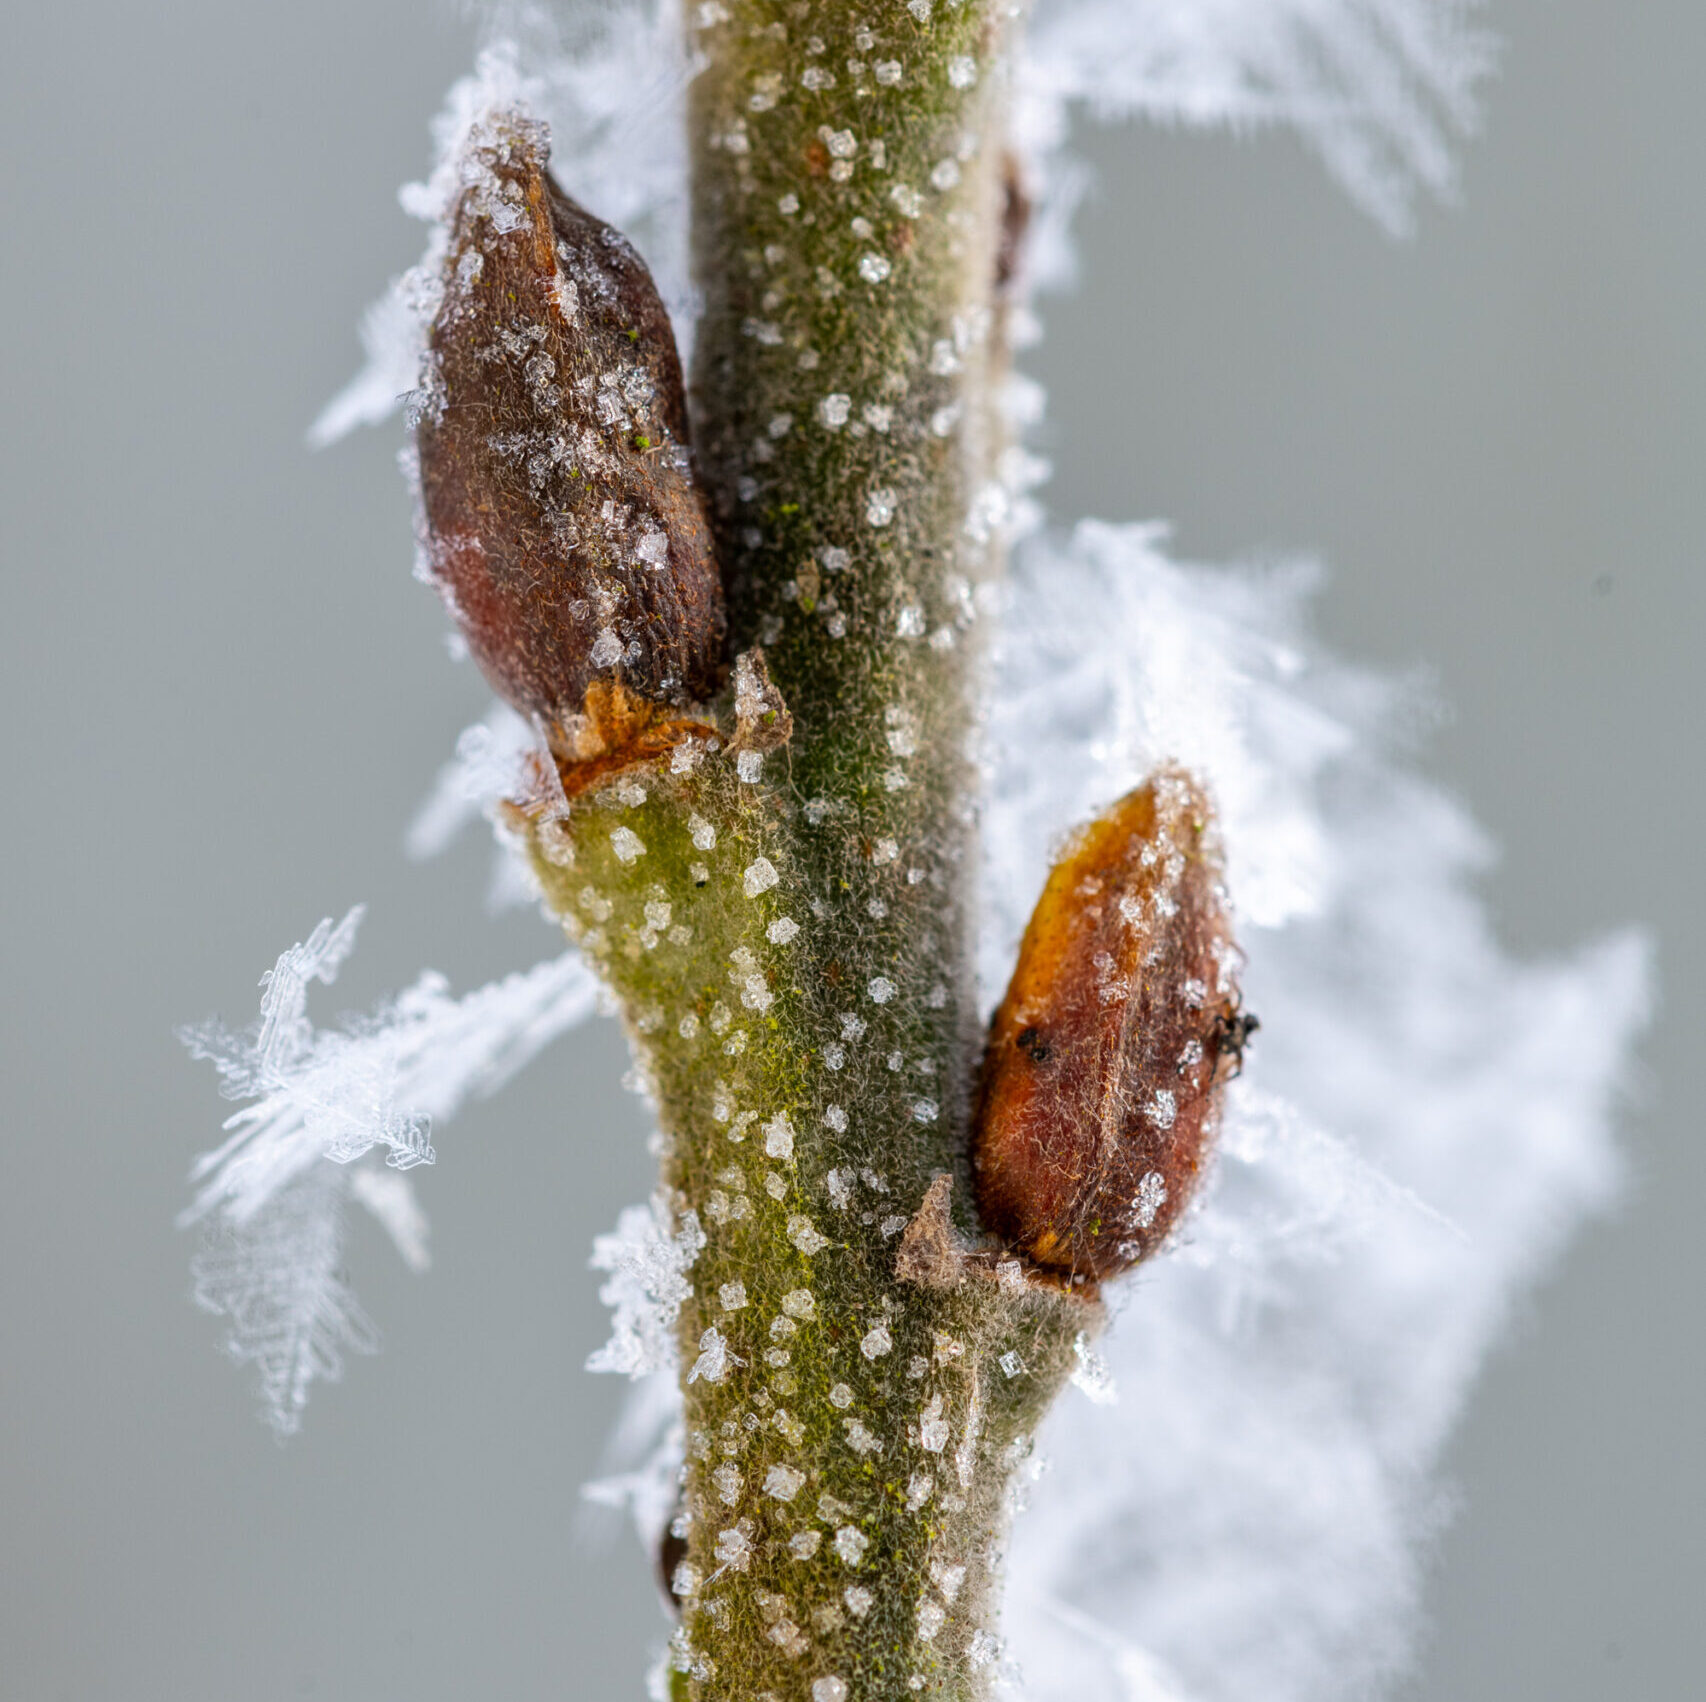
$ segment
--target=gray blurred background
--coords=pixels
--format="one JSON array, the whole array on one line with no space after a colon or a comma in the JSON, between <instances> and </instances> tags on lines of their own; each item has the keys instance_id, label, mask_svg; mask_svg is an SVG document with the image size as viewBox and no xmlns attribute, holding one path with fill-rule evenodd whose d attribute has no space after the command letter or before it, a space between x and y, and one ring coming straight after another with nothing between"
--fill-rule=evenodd
<instances>
[{"instance_id":1,"label":"gray blurred background","mask_svg":"<svg viewBox=\"0 0 1706 1702\"><path fill-rule=\"evenodd\" d=\"M247 1022L261 971L321 916L369 900L362 946L320 1013L360 1007L430 962L462 988L556 949L537 917L483 915L487 851L473 836L439 865L409 865L399 836L438 763L487 698L473 670L447 662L436 601L414 585L395 427L310 456L303 428L355 366L358 311L419 247L391 192L426 163L426 121L471 54L467 19L421 0L58 2L0 18L5 263L0 288L3 803L0 1259L0 1702L448 1702L637 1696L644 1648L663 1631L633 1542L592 1540L576 1510L622 1390L579 1369L604 1334L587 1244L649 1186L643 1120L610 1025L584 1030L443 1132L425 1185L437 1266L418 1280L360 1223L350 1263L387 1348L314 1400L303 1436L280 1450L187 1294L183 1171L221 1115L210 1072L178 1052L173 1026L212 1012ZM1543 953L1630 918L1657 931L1665 998L1625 1130L1634 1186L1512 1328L1448 1460L1462 1505L1433 1556L1428 1644L1406 1702L1697 1696L1705 1660L1701 1349L1702 1021L1700 541L1706 534L1705 14L1694 0L1499 0L1490 15L1508 44L1456 211L1427 210L1413 244L1389 244L1285 137L1243 143L1134 130L1084 136L1102 182L1082 221L1084 287L1048 305L1050 340L1028 364L1050 387L1056 514L1173 518L1187 555L1312 548L1334 569L1320 619L1334 642L1371 662L1431 666L1454 712L1430 758L1505 848L1486 890L1511 947Z\"/></svg>"}]
</instances>

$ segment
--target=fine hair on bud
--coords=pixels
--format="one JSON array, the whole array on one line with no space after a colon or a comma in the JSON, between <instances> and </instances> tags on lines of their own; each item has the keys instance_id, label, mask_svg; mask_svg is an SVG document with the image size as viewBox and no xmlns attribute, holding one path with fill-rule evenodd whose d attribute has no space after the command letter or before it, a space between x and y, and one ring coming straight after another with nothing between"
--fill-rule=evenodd
<instances>
[{"instance_id":1,"label":"fine hair on bud","mask_svg":"<svg viewBox=\"0 0 1706 1702\"><path fill-rule=\"evenodd\" d=\"M1254 1021L1240 1013L1238 967L1211 808L1203 790L1184 772L1159 772L1077 833L1052 871L1026 931L1009 988L991 1023L973 1136L973 1163L981 1221L1036 1265L1084 1284L1106 1279L1140 1261L1163 1242L1203 1172L1216 1128L1220 1085L1234 1067Z\"/></svg>"},{"instance_id":2,"label":"fine hair on bud","mask_svg":"<svg viewBox=\"0 0 1706 1702\"><path fill-rule=\"evenodd\" d=\"M416 425L426 564L484 673L502 697L558 735L589 710L588 688L680 707L711 696L719 682L724 626L722 595L704 503L692 475L682 371L667 314L643 262L627 240L572 201L545 170L550 148L544 125L502 110L476 126L464 155Z\"/></svg>"}]
</instances>

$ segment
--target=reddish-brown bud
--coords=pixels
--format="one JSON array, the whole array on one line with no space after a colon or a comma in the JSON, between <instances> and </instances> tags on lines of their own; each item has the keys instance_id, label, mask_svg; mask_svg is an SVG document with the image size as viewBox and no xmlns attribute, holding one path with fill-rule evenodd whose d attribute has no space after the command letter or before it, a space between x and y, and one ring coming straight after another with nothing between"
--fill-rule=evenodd
<instances>
[{"instance_id":1,"label":"reddish-brown bud","mask_svg":"<svg viewBox=\"0 0 1706 1702\"><path fill-rule=\"evenodd\" d=\"M1152 778L1078 833L1050 875L1024 938L1011 984L992 1021L972 1148L982 1223L1038 1265L1084 1282L1107 1278L1146 1257L1164 1239L1201 1176L1217 1121L1219 1083L1255 1022L1240 1014L1237 974L1240 958L1233 943L1210 807L1201 789L1185 774L1167 771Z\"/></svg>"},{"instance_id":2,"label":"reddish-brown bud","mask_svg":"<svg viewBox=\"0 0 1706 1702\"><path fill-rule=\"evenodd\" d=\"M671 326L648 271L627 241L570 200L544 170L549 149L543 125L501 113L487 120L463 157L463 187L452 214L442 300L430 332L429 374L416 425L428 565L485 675L509 703L559 729L587 711L587 690L596 680L647 700L680 705L712 694L717 684L724 629L722 596L704 504L691 475L684 390Z\"/></svg>"}]
</instances>

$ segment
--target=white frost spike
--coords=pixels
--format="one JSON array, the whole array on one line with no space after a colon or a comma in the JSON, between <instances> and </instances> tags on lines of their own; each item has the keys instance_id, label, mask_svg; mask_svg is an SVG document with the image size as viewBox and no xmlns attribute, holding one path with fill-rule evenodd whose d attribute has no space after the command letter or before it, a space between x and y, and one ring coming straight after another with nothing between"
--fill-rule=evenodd
<instances>
[{"instance_id":1,"label":"white frost spike","mask_svg":"<svg viewBox=\"0 0 1706 1702\"><path fill-rule=\"evenodd\" d=\"M454 999L442 977L430 972L376 1014L335 1031L315 1030L306 1015L307 990L315 979L329 985L352 947L363 911L358 905L336 926L327 918L265 976L260 1021L240 1035L214 1022L183 1031L191 1054L215 1062L225 1097L253 1099L225 1122L230 1138L198 1161L191 1175L201 1186L181 1222L211 1219L219 1227L195 1266L199 1302L232 1318L229 1351L260 1366L268 1418L281 1433L295 1431L312 1377L335 1375L337 1342L366 1352L374 1334L339 1276L344 1203L349 1192L379 1219L412 1269L427 1265L426 1221L398 1169L431 1161L430 1126L452 1116L470 1094L494 1092L551 1040L593 1012L597 986L575 952ZM390 1171L349 1171L344 1167L377 1145L386 1149Z\"/></svg>"},{"instance_id":2,"label":"white frost spike","mask_svg":"<svg viewBox=\"0 0 1706 1702\"><path fill-rule=\"evenodd\" d=\"M1392 230L1408 229L1416 189L1446 196L1454 186L1454 145L1474 123L1474 87L1491 67L1491 41L1466 22L1477 0L1194 0L1188 5L1132 5L1129 0L1039 0L1017 68L1021 79L1021 137L1036 152L1049 152L1065 138L1068 103L1081 102L1103 117L1145 116L1167 123L1238 126L1282 124L1300 131L1351 195Z\"/></svg>"},{"instance_id":3,"label":"white frost spike","mask_svg":"<svg viewBox=\"0 0 1706 1702\"><path fill-rule=\"evenodd\" d=\"M230 1319L225 1345L233 1360L257 1366L264 1417L281 1437L297 1432L313 1380L337 1381L346 1352L372 1353L378 1346L377 1332L342 1278L345 1173L323 1164L298 1175L241 1224L228 1220L216 1227L192 1262L193 1293L199 1306Z\"/></svg>"},{"instance_id":4,"label":"white frost spike","mask_svg":"<svg viewBox=\"0 0 1706 1702\"><path fill-rule=\"evenodd\" d=\"M666 1197L659 1193L648 1207L628 1207L620 1214L615 1231L595 1237L591 1266L611 1273L598 1295L614 1311L611 1340L587 1359L587 1369L598 1372L616 1372L635 1377L676 1364L673 1328L681 1303L693 1293L686 1274L705 1245L705 1236L694 1211L677 1216Z\"/></svg>"},{"instance_id":5,"label":"white frost spike","mask_svg":"<svg viewBox=\"0 0 1706 1702\"><path fill-rule=\"evenodd\" d=\"M1315 574L1295 567L1255 574L1179 568L1161 557L1155 529L1085 525L1069 543L1041 538L1024 547L993 692L988 750L996 760L985 817L985 996L998 991L1045 869L1055 825L1086 818L1160 762L1177 761L1202 776L1218 801L1252 1010L1275 1014L1227 1095L1218 1164L1194 1209L1187 1246L1150 1266L1142 1292L1098 1344L1122 1390L1123 1410L1060 1402L1038 1437L1055 1469L1037 1485L1008 1557L1007 1622L1032 1702L1126 1702L1129 1675L1176 1674L1156 1693L1197 1702L1342 1702L1403 1661L1416 1597L1415 1535L1429 1520L1428 1474L1499 1325L1584 1213L1604 1204L1618 1175L1607 1117L1645 999L1645 950L1636 937L1608 939L1564 962L1521 966L1503 956L1469 887L1485 847L1458 807L1398 764L1388 729L1404 725L1404 694L1321 653L1303 626ZM1130 1446L1130 1412L1142 1412L1143 1446Z\"/></svg>"},{"instance_id":6,"label":"white frost spike","mask_svg":"<svg viewBox=\"0 0 1706 1702\"><path fill-rule=\"evenodd\" d=\"M360 1167L351 1171L349 1179L351 1197L366 1209L385 1230L405 1263L418 1274L428 1270L431 1260L428 1245L429 1223L417 1200L411 1178L393 1169Z\"/></svg>"},{"instance_id":7,"label":"white frost spike","mask_svg":"<svg viewBox=\"0 0 1706 1702\"><path fill-rule=\"evenodd\" d=\"M335 928L329 919L281 958L265 978L260 1022L240 1035L213 1021L183 1031L191 1054L214 1062L226 1097L254 1100L226 1120L229 1140L197 1161L191 1176L202 1185L183 1222L217 1211L240 1224L250 1219L282 1187L321 1158L345 1164L377 1145L387 1148L387 1162L399 1169L433 1161L429 1133L434 1119L449 1119L472 1092L492 1093L556 1036L585 1018L596 1006L596 984L575 952L454 999L443 978L431 971L375 1014L337 1031L313 1029L306 1013L307 988L314 979L330 984L351 947L363 912L358 905Z\"/></svg>"}]
</instances>

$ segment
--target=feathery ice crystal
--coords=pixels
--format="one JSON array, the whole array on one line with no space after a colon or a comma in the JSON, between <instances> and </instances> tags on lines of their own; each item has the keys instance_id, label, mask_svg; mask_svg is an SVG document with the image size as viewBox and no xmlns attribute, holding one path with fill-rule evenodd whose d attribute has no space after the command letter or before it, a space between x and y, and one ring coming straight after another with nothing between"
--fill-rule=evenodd
<instances>
[{"instance_id":1,"label":"feathery ice crystal","mask_svg":"<svg viewBox=\"0 0 1706 1702\"><path fill-rule=\"evenodd\" d=\"M1404 1660L1433 1461L1508 1304L1617 1181L1608 1117L1647 987L1642 944L1624 936L1551 966L1505 960L1468 886L1484 850L1460 811L1409 771L1391 735L1399 693L1323 653L1307 635L1308 571L1231 573L1170 563L1155 527L1036 530L1035 465L1012 440L1036 406L1005 360L1032 333L1025 292L1064 279L1080 172L1063 149L1071 106L1190 122L1295 125L1372 214L1402 229L1418 189L1445 194L1487 50L1459 0L1205 0L1189 7L1037 0L1026 35L990 0L793 8L766 0L634 0L493 40L437 124L438 167L405 201L431 225L426 257L367 319L368 367L315 428L327 440L412 394L425 499L424 561L513 710L468 733L413 837L431 851L482 807L498 828L507 893L545 899L578 949L457 1001L431 976L370 1019L331 1033L308 1024L307 985L334 978L359 911L280 958L254 1031L189 1035L244 1106L199 1168L197 1298L224 1315L280 1432L296 1428L310 1385L375 1338L340 1274L342 1219L352 1196L422 1265L426 1230L406 1176L469 1091L489 1091L613 988L663 1124L664 1185L594 1248L616 1330L592 1364L636 1379L601 1500L625 1505L664 1552L681 1622L659 1682L696 1697L979 1697L998 1678L1038 1702L1275 1702L1357 1695ZM1171 1158L1118 1180L1119 1227L991 1196L992 1146L975 1174L967 1138L982 1032L1068 824L1114 820L1163 771L1219 826L1212 882L1142 895L1154 942L1090 938L1064 890L1035 917L1122 1007L1151 969L1164 1008L1213 1014L1183 1086L1163 1087L1139 1046L1120 1129L1195 1165L1192 1201ZM547 134L567 189L636 242L695 364L696 463L652 308L633 399L574 269L602 227L542 175ZM590 771L578 724L598 672L696 717ZM586 547L563 624L520 602L526 645L491 645L469 587L566 572ZM1226 917L1233 916L1263 1043L1223 1093L1216 1161L1183 1138L1213 1120L1214 1049L1242 1043ZM483 271L509 269L543 314L446 344ZM1068 1269L1102 1277L1167 1238L1140 1294L1109 1281L1103 1307L1048 1270L1051 1233ZM1005 1094L997 1054L986 1082L984 1129L1034 1131L1034 1096ZM640 603L660 571L693 611L654 645ZM473 385L499 399L486 435L444 411ZM973 660L992 648L970 808ZM1008 1002L1058 985L1023 953ZM596 503L562 481L609 457ZM1202 927L1170 948L1163 897ZM512 231L540 237L536 265L502 247Z\"/></svg>"}]
</instances>

